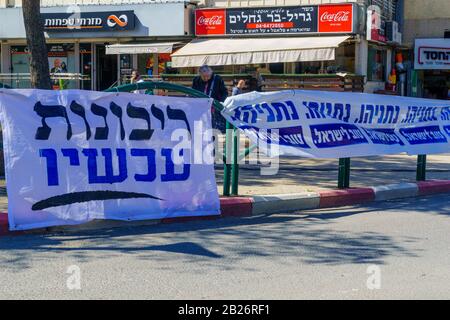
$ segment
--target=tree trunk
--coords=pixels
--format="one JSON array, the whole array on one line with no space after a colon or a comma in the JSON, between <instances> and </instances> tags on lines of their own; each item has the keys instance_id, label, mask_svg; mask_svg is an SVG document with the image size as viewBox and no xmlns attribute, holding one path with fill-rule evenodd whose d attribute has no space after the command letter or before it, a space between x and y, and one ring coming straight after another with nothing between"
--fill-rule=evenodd
<instances>
[{"instance_id":1,"label":"tree trunk","mask_svg":"<svg viewBox=\"0 0 450 320\"><path fill-rule=\"evenodd\" d=\"M52 86L50 77L48 57L48 52L45 39L44 28L41 18L40 11L40 0L22 0L22 8L26 33L27 43L31 56L30 64L31 88L48 89L52 89Z\"/></svg>"}]
</instances>

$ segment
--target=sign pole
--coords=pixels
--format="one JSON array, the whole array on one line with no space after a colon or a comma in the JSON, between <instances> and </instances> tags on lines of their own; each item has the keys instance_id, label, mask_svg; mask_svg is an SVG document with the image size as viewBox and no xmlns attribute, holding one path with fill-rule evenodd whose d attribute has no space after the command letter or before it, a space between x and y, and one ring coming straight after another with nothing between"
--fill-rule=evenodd
<instances>
[{"instance_id":1,"label":"sign pole","mask_svg":"<svg viewBox=\"0 0 450 320\"><path fill-rule=\"evenodd\" d=\"M419 181L424 181L426 180L426 176L427 156L425 155L418 155L417 161L416 180ZM412 96L417 97L418 95L418 73L416 70L412 70Z\"/></svg>"},{"instance_id":2,"label":"sign pole","mask_svg":"<svg viewBox=\"0 0 450 320\"><path fill-rule=\"evenodd\" d=\"M224 148L225 158L223 178L223 195L226 196L230 196L231 180L231 163L230 165L232 154L232 130L233 126L227 120L226 125L225 144Z\"/></svg>"},{"instance_id":3,"label":"sign pole","mask_svg":"<svg viewBox=\"0 0 450 320\"><path fill-rule=\"evenodd\" d=\"M426 179L426 168L427 156L425 155L419 155L418 158L417 165L417 169L416 180L419 181L425 181Z\"/></svg>"},{"instance_id":4,"label":"sign pole","mask_svg":"<svg viewBox=\"0 0 450 320\"><path fill-rule=\"evenodd\" d=\"M341 189L349 188L350 186L350 172L351 168L350 167L351 163L351 159L349 158L341 158L339 159L338 180L338 188Z\"/></svg>"},{"instance_id":5,"label":"sign pole","mask_svg":"<svg viewBox=\"0 0 450 320\"><path fill-rule=\"evenodd\" d=\"M239 180L239 131L236 127L233 130L233 160L231 173L232 177L232 181L231 194L234 196L238 196Z\"/></svg>"}]
</instances>

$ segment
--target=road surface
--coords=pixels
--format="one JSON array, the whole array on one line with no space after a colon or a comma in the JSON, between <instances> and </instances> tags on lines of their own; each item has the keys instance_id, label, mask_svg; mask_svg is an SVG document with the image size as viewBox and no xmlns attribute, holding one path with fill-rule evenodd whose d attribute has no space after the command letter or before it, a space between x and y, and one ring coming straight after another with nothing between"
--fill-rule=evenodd
<instances>
[{"instance_id":1,"label":"road surface","mask_svg":"<svg viewBox=\"0 0 450 320\"><path fill-rule=\"evenodd\" d=\"M450 298L450 203L448 195L444 195L331 210L316 210L257 217L229 219L120 229L64 235L31 235L0 239L0 298L63 299L115 298L122 299L136 298L143 299L315 299Z\"/></svg>"}]
</instances>

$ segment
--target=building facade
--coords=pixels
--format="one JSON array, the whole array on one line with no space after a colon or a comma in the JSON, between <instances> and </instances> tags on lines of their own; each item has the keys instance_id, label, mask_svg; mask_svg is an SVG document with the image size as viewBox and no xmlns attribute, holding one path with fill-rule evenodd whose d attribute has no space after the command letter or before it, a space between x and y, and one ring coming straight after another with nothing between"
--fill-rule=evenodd
<instances>
[{"instance_id":1,"label":"building facade","mask_svg":"<svg viewBox=\"0 0 450 320\"><path fill-rule=\"evenodd\" d=\"M101 90L126 80L132 68L138 68L142 74L154 75L172 73L191 75L195 73L197 65L202 59L198 53L184 59L180 53L171 54L179 48L196 41L239 39L252 55L236 52L242 49L237 48L227 56L223 53L215 60L229 62L216 62L215 71L224 74L254 74L257 70L291 80L298 75L343 75L350 74L364 77L364 86L366 93L384 89L395 62L395 53L402 44L401 34L403 29L403 0L203 0L197 1L167 0L41 0L42 11L49 50L50 68L80 77L67 82L66 87ZM15 87L27 87L28 56L26 47L20 0L0 0L0 55L1 71L0 82ZM199 31L197 12L204 11L208 14L216 9L224 13L237 24L217 35ZM261 13L273 20L262 23L241 20ZM214 55L214 45L199 49ZM269 54L263 43L273 42L273 50ZM214 20L202 19L208 24Z\"/></svg>"},{"instance_id":2,"label":"building facade","mask_svg":"<svg viewBox=\"0 0 450 320\"><path fill-rule=\"evenodd\" d=\"M170 54L176 46L192 38L191 18L194 5L184 0L120 1L43 1L41 11L47 39L51 72L69 75L64 82L64 87L98 90L104 90L119 83L128 76L133 68L140 69L143 74L157 74L170 58ZM27 87L29 82L29 57L21 8L21 1L1 1L0 8L1 73L0 82L13 87ZM60 80L54 86L60 86Z\"/></svg>"},{"instance_id":3,"label":"building facade","mask_svg":"<svg viewBox=\"0 0 450 320\"><path fill-rule=\"evenodd\" d=\"M404 40L407 47L405 54L408 60L408 67L410 75L408 83L408 91L409 95L428 98L450 99L450 1L444 0L432 0L426 2L426 8L423 8L423 1L413 0L409 0L405 2L405 10L404 21L405 25ZM424 10L417 10L422 7Z\"/></svg>"},{"instance_id":4,"label":"building facade","mask_svg":"<svg viewBox=\"0 0 450 320\"><path fill-rule=\"evenodd\" d=\"M326 0L249 0L245 1L237 0L203 0L199 3L199 7L229 10L251 8L255 9L254 13L266 9L278 10L282 8L319 7L319 29L309 34L300 31L290 33L290 37L321 37L333 35L346 35L350 37L337 47L334 59L321 61L307 61L269 64L267 69L271 72L290 74L331 73L340 73L362 75L365 79L365 92L371 92L384 90L395 63L395 53L402 44L403 0L342 0L338 1ZM321 12L340 12L335 9L329 11L320 9L349 4L354 6L353 13L354 27L351 31L337 27L332 33L332 28L320 30L323 17ZM235 33L222 35L236 38L250 34ZM262 30L259 34L251 33L256 37L269 37L268 33ZM224 72L232 68L226 66ZM337 25L331 22L330 26ZM233 67L234 72L237 67Z\"/></svg>"}]
</instances>

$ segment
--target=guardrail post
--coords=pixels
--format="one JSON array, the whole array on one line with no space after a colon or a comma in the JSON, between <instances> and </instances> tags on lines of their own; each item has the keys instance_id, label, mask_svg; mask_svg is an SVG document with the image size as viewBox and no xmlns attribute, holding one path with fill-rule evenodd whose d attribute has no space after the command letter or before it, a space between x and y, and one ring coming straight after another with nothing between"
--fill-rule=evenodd
<instances>
[{"instance_id":1,"label":"guardrail post","mask_svg":"<svg viewBox=\"0 0 450 320\"><path fill-rule=\"evenodd\" d=\"M419 181L425 181L426 179L426 170L427 156L425 155L418 155L417 168L416 180Z\"/></svg>"},{"instance_id":2,"label":"guardrail post","mask_svg":"<svg viewBox=\"0 0 450 320\"><path fill-rule=\"evenodd\" d=\"M338 188L341 189L349 188L350 186L350 172L351 162L350 158L340 158L339 160L338 175Z\"/></svg>"},{"instance_id":3,"label":"guardrail post","mask_svg":"<svg viewBox=\"0 0 450 320\"><path fill-rule=\"evenodd\" d=\"M233 141L232 142L233 138L232 126L227 120L226 122L225 142L224 149L224 157L225 163L224 161L223 193L224 196L230 196L231 192L230 193L231 181L231 175L232 167L230 163L231 162L233 147L232 145Z\"/></svg>"},{"instance_id":4,"label":"guardrail post","mask_svg":"<svg viewBox=\"0 0 450 320\"><path fill-rule=\"evenodd\" d=\"M231 195L237 196L238 194L239 182L239 155L240 157L239 150L239 137L240 139L239 131L237 128L233 128L233 154L232 165L231 174L232 178L231 187Z\"/></svg>"}]
</instances>

